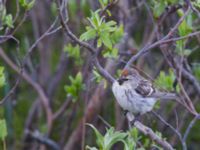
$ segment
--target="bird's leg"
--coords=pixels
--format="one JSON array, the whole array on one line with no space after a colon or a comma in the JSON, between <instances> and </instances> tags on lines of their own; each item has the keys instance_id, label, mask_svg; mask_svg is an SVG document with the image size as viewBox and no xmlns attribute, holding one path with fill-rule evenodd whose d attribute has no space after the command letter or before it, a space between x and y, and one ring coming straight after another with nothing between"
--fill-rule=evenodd
<instances>
[{"instance_id":1,"label":"bird's leg","mask_svg":"<svg viewBox=\"0 0 200 150\"><path fill-rule=\"evenodd\" d=\"M134 119L130 122L131 126L135 126L134 125L135 122L140 120L140 118L141 114L139 113L137 113L134 117Z\"/></svg>"},{"instance_id":2,"label":"bird's leg","mask_svg":"<svg viewBox=\"0 0 200 150\"><path fill-rule=\"evenodd\" d=\"M126 116L128 112L128 110L123 110L124 117L125 116Z\"/></svg>"}]
</instances>

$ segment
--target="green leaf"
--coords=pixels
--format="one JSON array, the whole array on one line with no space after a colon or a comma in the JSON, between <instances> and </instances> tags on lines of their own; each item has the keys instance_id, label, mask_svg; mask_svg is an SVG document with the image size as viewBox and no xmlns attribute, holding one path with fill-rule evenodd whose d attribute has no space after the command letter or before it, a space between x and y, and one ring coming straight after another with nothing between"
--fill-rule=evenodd
<instances>
[{"instance_id":1,"label":"green leaf","mask_svg":"<svg viewBox=\"0 0 200 150\"><path fill-rule=\"evenodd\" d=\"M179 36L185 36L192 32L192 16L190 15L192 15L190 12L189 14L182 22L179 26L178 28L178 32ZM182 39L184 40L176 41L176 51L178 54L188 56L188 52L184 52L185 50L185 46L188 39ZM184 14L182 10L179 10L177 11L179 16L182 17L183 15Z\"/></svg>"},{"instance_id":2,"label":"green leaf","mask_svg":"<svg viewBox=\"0 0 200 150\"><path fill-rule=\"evenodd\" d=\"M92 28L89 28L87 31L82 34L81 33L80 40L84 41L87 41L95 38L96 36L96 30Z\"/></svg>"},{"instance_id":3,"label":"green leaf","mask_svg":"<svg viewBox=\"0 0 200 150\"><path fill-rule=\"evenodd\" d=\"M23 7L25 7L27 4L26 0L19 0L19 4Z\"/></svg>"},{"instance_id":4,"label":"green leaf","mask_svg":"<svg viewBox=\"0 0 200 150\"><path fill-rule=\"evenodd\" d=\"M103 2L106 6L108 4L108 0L103 0Z\"/></svg>"},{"instance_id":5,"label":"green leaf","mask_svg":"<svg viewBox=\"0 0 200 150\"><path fill-rule=\"evenodd\" d=\"M197 0L193 2L190 2L196 7L199 9L200 7L200 1L198 0Z\"/></svg>"},{"instance_id":6,"label":"green leaf","mask_svg":"<svg viewBox=\"0 0 200 150\"><path fill-rule=\"evenodd\" d=\"M79 45L73 46L72 46L70 42L68 45L64 47L64 52L67 52L69 57L76 59L75 60L75 64L77 65L81 65L83 61L81 58L80 49Z\"/></svg>"},{"instance_id":7,"label":"green leaf","mask_svg":"<svg viewBox=\"0 0 200 150\"><path fill-rule=\"evenodd\" d=\"M35 2L35 0L32 0L32 1L28 3L26 8L28 9L26 10L29 10L34 6Z\"/></svg>"},{"instance_id":8,"label":"green leaf","mask_svg":"<svg viewBox=\"0 0 200 150\"><path fill-rule=\"evenodd\" d=\"M109 17L112 16L111 12L108 10L106 10L107 13Z\"/></svg>"},{"instance_id":9,"label":"green leaf","mask_svg":"<svg viewBox=\"0 0 200 150\"><path fill-rule=\"evenodd\" d=\"M100 10L98 10L94 12L91 11L91 17L89 18L88 19L90 23L94 29L98 29L99 25L100 27L102 22L103 22L103 18L100 18L99 14L98 14Z\"/></svg>"},{"instance_id":10,"label":"green leaf","mask_svg":"<svg viewBox=\"0 0 200 150\"><path fill-rule=\"evenodd\" d=\"M73 97L73 102L77 102L75 101L77 100L79 95L81 91L85 89L85 85L83 84L83 80L82 75L79 71L75 77L74 79L72 76L69 76L69 79L71 83L70 85L65 85L64 88L65 92L66 90L67 95L69 95Z\"/></svg>"},{"instance_id":11,"label":"green leaf","mask_svg":"<svg viewBox=\"0 0 200 150\"><path fill-rule=\"evenodd\" d=\"M76 14L78 10L77 2L73 0L69 0L68 3L68 9L70 16L71 14L71 18L77 17L76 16Z\"/></svg>"},{"instance_id":12,"label":"green leaf","mask_svg":"<svg viewBox=\"0 0 200 150\"><path fill-rule=\"evenodd\" d=\"M117 27L116 25L112 26L111 26L108 24L104 22L100 25L102 26L98 26L100 27L98 28L101 34L101 32L104 32L111 33L115 31L116 31Z\"/></svg>"},{"instance_id":13,"label":"green leaf","mask_svg":"<svg viewBox=\"0 0 200 150\"><path fill-rule=\"evenodd\" d=\"M97 41L97 46L98 48L102 46L102 41L103 40L99 39Z\"/></svg>"},{"instance_id":14,"label":"green leaf","mask_svg":"<svg viewBox=\"0 0 200 150\"><path fill-rule=\"evenodd\" d=\"M104 50L103 52L103 56L106 58L112 58L116 59L118 56L118 49L117 48L113 48L110 50Z\"/></svg>"},{"instance_id":15,"label":"green leaf","mask_svg":"<svg viewBox=\"0 0 200 150\"><path fill-rule=\"evenodd\" d=\"M133 138L129 132L127 139L126 137L124 144L125 148L125 150L135 150L136 148L136 139ZM137 150L138 150L138 149L137 148Z\"/></svg>"},{"instance_id":16,"label":"green leaf","mask_svg":"<svg viewBox=\"0 0 200 150\"><path fill-rule=\"evenodd\" d=\"M124 138L127 137L127 133L117 132L119 131L114 131L114 129L112 126L109 130L108 128L107 131L104 137L104 147L106 150L110 150L111 148L115 143L124 141Z\"/></svg>"},{"instance_id":17,"label":"green leaf","mask_svg":"<svg viewBox=\"0 0 200 150\"><path fill-rule=\"evenodd\" d=\"M134 140L135 139L136 140L137 139L139 135L138 130L137 128L133 127L130 132L130 133Z\"/></svg>"},{"instance_id":18,"label":"green leaf","mask_svg":"<svg viewBox=\"0 0 200 150\"><path fill-rule=\"evenodd\" d=\"M112 43L116 44L117 43L120 41L124 33L123 25L120 25L111 35L111 37Z\"/></svg>"},{"instance_id":19,"label":"green leaf","mask_svg":"<svg viewBox=\"0 0 200 150\"><path fill-rule=\"evenodd\" d=\"M110 26L115 26L117 23L114 21L112 20L105 23L107 24L105 25Z\"/></svg>"},{"instance_id":20,"label":"green leaf","mask_svg":"<svg viewBox=\"0 0 200 150\"><path fill-rule=\"evenodd\" d=\"M160 88L171 91L175 90L173 88L173 84L176 77L173 71L170 69L168 73L169 74L167 74L162 71L160 73L158 77L157 77L155 81L156 87L157 85L159 89ZM178 84L176 87L177 92L181 91L180 90L180 88Z\"/></svg>"},{"instance_id":21,"label":"green leaf","mask_svg":"<svg viewBox=\"0 0 200 150\"><path fill-rule=\"evenodd\" d=\"M5 140L6 136L7 136L7 132L6 121L4 119L0 119L0 132L1 130L0 134L0 138L2 141Z\"/></svg>"},{"instance_id":22,"label":"green leaf","mask_svg":"<svg viewBox=\"0 0 200 150\"><path fill-rule=\"evenodd\" d=\"M99 150L95 147L91 147L87 145L86 146L86 150Z\"/></svg>"},{"instance_id":23,"label":"green leaf","mask_svg":"<svg viewBox=\"0 0 200 150\"><path fill-rule=\"evenodd\" d=\"M164 1L161 1L157 3L154 5L153 13L156 18L158 18L164 11L166 6Z\"/></svg>"},{"instance_id":24,"label":"green leaf","mask_svg":"<svg viewBox=\"0 0 200 150\"><path fill-rule=\"evenodd\" d=\"M103 146L104 144L104 138L102 134L91 124L86 123L88 124L87 125L91 127L94 131L95 132L97 145L101 148L105 147Z\"/></svg>"},{"instance_id":25,"label":"green leaf","mask_svg":"<svg viewBox=\"0 0 200 150\"><path fill-rule=\"evenodd\" d=\"M0 65L0 87L4 86L5 84L5 80L4 71L4 67L1 67Z\"/></svg>"},{"instance_id":26,"label":"green leaf","mask_svg":"<svg viewBox=\"0 0 200 150\"><path fill-rule=\"evenodd\" d=\"M11 14L7 15L6 14L5 20L5 24L10 28L14 28L13 23L13 19Z\"/></svg>"},{"instance_id":27,"label":"green leaf","mask_svg":"<svg viewBox=\"0 0 200 150\"><path fill-rule=\"evenodd\" d=\"M99 83L104 79L96 70L95 68L93 71L93 74L96 82Z\"/></svg>"},{"instance_id":28,"label":"green leaf","mask_svg":"<svg viewBox=\"0 0 200 150\"><path fill-rule=\"evenodd\" d=\"M110 150L113 145L118 142L120 142L124 143L125 147L128 147L128 145L125 141L125 139L128 135L127 133L119 132L120 131L115 131L113 127L110 128L106 130L106 134L104 136L91 124L86 124L88 125L94 130L96 137L96 141L99 148L99 149L106 150Z\"/></svg>"},{"instance_id":29,"label":"green leaf","mask_svg":"<svg viewBox=\"0 0 200 150\"><path fill-rule=\"evenodd\" d=\"M100 34L100 38L105 46L109 48L110 49L112 49L112 43L110 38L109 33L103 32L101 33Z\"/></svg>"},{"instance_id":30,"label":"green leaf","mask_svg":"<svg viewBox=\"0 0 200 150\"><path fill-rule=\"evenodd\" d=\"M30 10L34 5L35 4L35 0L33 0L28 3L27 0L19 0L19 4L26 10Z\"/></svg>"}]
</instances>

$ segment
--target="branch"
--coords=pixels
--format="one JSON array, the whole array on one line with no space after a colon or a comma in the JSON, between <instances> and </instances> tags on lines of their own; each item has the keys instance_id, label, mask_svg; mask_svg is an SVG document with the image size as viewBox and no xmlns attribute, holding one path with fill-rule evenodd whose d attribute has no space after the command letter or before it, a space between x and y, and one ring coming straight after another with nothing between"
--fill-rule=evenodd
<instances>
[{"instance_id":1,"label":"branch","mask_svg":"<svg viewBox=\"0 0 200 150\"><path fill-rule=\"evenodd\" d=\"M167 44L168 43L177 41L189 38L200 34L200 31L196 31L196 32L191 33L185 36L184 36L173 38L166 40L162 41L161 44Z\"/></svg>"},{"instance_id":2,"label":"branch","mask_svg":"<svg viewBox=\"0 0 200 150\"><path fill-rule=\"evenodd\" d=\"M175 133L176 133L176 134L178 137L182 145L183 149L184 150L188 149L187 148L187 146L183 139L183 138L180 132L176 129L170 124L163 119L157 112L152 111L153 114L163 123L167 126Z\"/></svg>"},{"instance_id":3,"label":"branch","mask_svg":"<svg viewBox=\"0 0 200 150\"><path fill-rule=\"evenodd\" d=\"M60 10L59 8L60 12L59 10L59 15L61 22L62 25L67 35L78 44L81 46L86 48L87 50L91 52L91 53L94 57L94 63L99 73L106 79L111 83L114 82L115 79L101 66L96 55L97 51L96 49L89 44L80 40L72 33L63 17L62 12L61 6L58 3Z\"/></svg>"},{"instance_id":4,"label":"branch","mask_svg":"<svg viewBox=\"0 0 200 150\"><path fill-rule=\"evenodd\" d=\"M72 97L70 97L72 96L68 97L62 105L57 111L58 112L55 112L53 116L53 120L57 119L59 116L63 114L65 110L69 107L72 101Z\"/></svg>"},{"instance_id":5,"label":"branch","mask_svg":"<svg viewBox=\"0 0 200 150\"><path fill-rule=\"evenodd\" d=\"M59 2L59 0L57 2L59 9L59 17L61 21L61 26L62 24L63 28L68 36L78 44L81 46L85 47L87 49L93 54L97 53L96 52L95 48L91 46L87 43L80 40L72 33L67 24L68 20L68 18L66 19L64 19L64 17L62 13L63 9L65 9L65 7L63 7L63 6L65 3L65 1L63 1L62 6L61 6Z\"/></svg>"},{"instance_id":6,"label":"branch","mask_svg":"<svg viewBox=\"0 0 200 150\"><path fill-rule=\"evenodd\" d=\"M183 141L185 141L185 143L191 129L199 118L199 115L196 116L192 119L194 120L192 120L187 128L183 137Z\"/></svg>"},{"instance_id":7,"label":"branch","mask_svg":"<svg viewBox=\"0 0 200 150\"><path fill-rule=\"evenodd\" d=\"M49 101L48 98L45 93L41 86L36 82L25 72L23 71L22 73L22 70L10 60L10 59L4 52L2 48L0 48L0 56L8 65L9 66L16 72L25 80L34 88L40 97L42 103L44 107L45 112L47 116L48 131L49 130L51 130L52 122L52 113L51 109L49 105Z\"/></svg>"},{"instance_id":8,"label":"branch","mask_svg":"<svg viewBox=\"0 0 200 150\"><path fill-rule=\"evenodd\" d=\"M56 24L58 19L57 17L55 20L47 30L36 40L28 50L28 52L25 56L25 60L27 56L28 58L28 55L30 55L35 47L36 47L39 42L47 36L51 35L52 34L53 34L61 29L61 27L60 26L53 30L52 30Z\"/></svg>"},{"instance_id":9,"label":"branch","mask_svg":"<svg viewBox=\"0 0 200 150\"><path fill-rule=\"evenodd\" d=\"M196 90L200 96L200 85L197 79L189 72L183 68L182 71L182 75L191 82L196 89Z\"/></svg>"},{"instance_id":10,"label":"branch","mask_svg":"<svg viewBox=\"0 0 200 150\"><path fill-rule=\"evenodd\" d=\"M157 135L156 136L156 132L155 134L152 129L144 125L140 122L139 121L135 121L134 124L135 127L141 132L145 135L149 136L150 138L165 149L168 150L174 150L174 149L168 142ZM131 113L128 112L127 115L126 115L129 122L129 123L133 121L134 117Z\"/></svg>"},{"instance_id":11,"label":"branch","mask_svg":"<svg viewBox=\"0 0 200 150\"><path fill-rule=\"evenodd\" d=\"M130 60L127 63L124 68L129 68L134 61L142 55L146 53L151 49L157 46L165 43L165 41L169 39L174 33L185 18L189 12L190 9L188 8L184 15L180 18L176 24L168 33L168 34L161 39L154 43L150 45L148 44L141 49L136 55L132 56Z\"/></svg>"},{"instance_id":12,"label":"branch","mask_svg":"<svg viewBox=\"0 0 200 150\"><path fill-rule=\"evenodd\" d=\"M26 130L26 134L30 136L32 138L45 145L46 145L46 147L52 150L61 150L61 149L58 144L54 141L46 137L45 137L38 132L40 131L36 131L32 132L28 130Z\"/></svg>"},{"instance_id":13,"label":"branch","mask_svg":"<svg viewBox=\"0 0 200 150\"><path fill-rule=\"evenodd\" d=\"M13 94L19 83L20 78L19 80L18 78L15 84L12 88L7 94L0 102L0 105L3 105L6 100Z\"/></svg>"}]
</instances>

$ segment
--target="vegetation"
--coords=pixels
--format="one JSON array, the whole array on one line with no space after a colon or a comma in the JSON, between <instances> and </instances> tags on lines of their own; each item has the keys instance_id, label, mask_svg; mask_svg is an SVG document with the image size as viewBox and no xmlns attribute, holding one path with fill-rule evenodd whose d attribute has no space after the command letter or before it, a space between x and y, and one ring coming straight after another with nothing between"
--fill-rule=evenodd
<instances>
[{"instance_id":1,"label":"vegetation","mask_svg":"<svg viewBox=\"0 0 200 150\"><path fill-rule=\"evenodd\" d=\"M11 1L0 1L0 113L0 149L6 150L15 149L42 150L46 149L61 150L84 150L121 150L172 149L187 149L198 150L200 146L199 142L200 138L199 115L200 107L199 99L200 93L200 25L200 0L140 0L67 0L44 1L36 0L15 0ZM154 111L143 115L132 127L115 100L111 90L112 82L119 77L121 72L126 67L134 67L147 78L153 82L155 87L167 92L175 92L179 98L175 100L160 100L155 106Z\"/></svg>"}]
</instances>

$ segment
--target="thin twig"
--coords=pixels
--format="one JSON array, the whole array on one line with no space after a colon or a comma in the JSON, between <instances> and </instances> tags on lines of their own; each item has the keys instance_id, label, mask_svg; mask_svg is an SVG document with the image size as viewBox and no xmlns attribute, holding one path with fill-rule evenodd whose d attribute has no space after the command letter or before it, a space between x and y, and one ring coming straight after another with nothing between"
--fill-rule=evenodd
<instances>
[{"instance_id":1,"label":"thin twig","mask_svg":"<svg viewBox=\"0 0 200 150\"><path fill-rule=\"evenodd\" d=\"M59 27L55 29L52 31L51 30L53 29L57 22L58 18L55 19L55 20L50 26L45 33L40 36L32 45L28 50L28 52L25 57L25 58L29 55L30 55L33 50L41 40L45 38L47 36L56 32L62 28L60 27Z\"/></svg>"},{"instance_id":2,"label":"thin twig","mask_svg":"<svg viewBox=\"0 0 200 150\"><path fill-rule=\"evenodd\" d=\"M68 97L70 98L66 98L68 99L66 100L65 101L62 105L58 110L58 111L54 113L53 117L53 121L54 120L61 116L64 112L65 110L66 112L66 110L70 105L72 101L72 97Z\"/></svg>"},{"instance_id":3,"label":"thin twig","mask_svg":"<svg viewBox=\"0 0 200 150\"><path fill-rule=\"evenodd\" d=\"M142 55L146 53L151 49L159 45L166 43L165 41L169 39L174 33L185 18L189 12L190 9L188 8L184 15L180 18L176 24L168 33L168 34L161 39L154 43L149 45L147 42L147 46L146 44L136 55L132 56L125 66L124 68L129 68L134 61Z\"/></svg>"},{"instance_id":4,"label":"thin twig","mask_svg":"<svg viewBox=\"0 0 200 150\"><path fill-rule=\"evenodd\" d=\"M83 47L84 47L92 53L94 57L94 63L99 73L110 82L112 83L116 80L100 65L100 64L96 55L97 51L96 49L89 44L80 40L72 33L63 17L62 13L62 9L58 9L60 10L59 13L60 18L61 22L61 23L63 27L66 32L67 35L78 44ZM59 8L61 8L60 4L58 4L59 6ZM67 17L66 21L68 19Z\"/></svg>"},{"instance_id":5,"label":"thin twig","mask_svg":"<svg viewBox=\"0 0 200 150\"><path fill-rule=\"evenodd\" d=\"M161 121L161 122L167 126L175 133L176 133L176 134L180 141L182 145L183 149L184 150L188 149L187 148L187 147L184 141L183 140L181 133L170 124L166 121L165 121L163 117L162 117L157 113L154 111L151 112Z\"/></svg>"},{"instance_id":6,"label":"thin twig","mask_svg":"<svg viewBox=\"0 0 200 150\"><path fill-rule=\"evenodd\" d=\"M11 35L4 35L0 36L0 44L4 42L9 39L13 39L17 44L18 46L19 44L19 40L13 36Z\"/></svg>"},{"instance_id":7,"label":"thin twig","mask_svg":"<svg viewBox=\"0 0 200 150\"><path fill-rule=\"evenodd\" d=\"M196 115L190 123L187 128L183 137L183 141L186 141L187 138L190 132L190 131L196 122L199 118L199 115Z\"/></svg>"},{"instance_id":8,"label":"thin twig","mask_svg":"<svg viewBox=\"0 0 200 150\"><path fill-rule=\"evenodd\" d=\"M51 139L42 135L40 135L42 134L38 131L31 132L30 130L26 130L25 133L26 134L40 143L46 145L47 148L53 150L61 150L60 146L54 141Z\"/></svg>"},{"instance_id":9,"label":"thin twig","mask_svg":"<svg viewBox=\"0 0 200 150\"><path fill-rule=\"evenodd\" d=\"M98 117L107 127L111 128L112 127L102 116L98 115Z\"/></svg>"},{"instance_id":10,"label":"thin twig","mask_svg":"<svg viewBox=\"0 0 200 150\"><path fill-rule=\"evenodd\" d=\"M48 98L45 93L41 86L28 75L30 74L28 74L20 69L5 53L1 47L0 50L0 56L9 66L10 67L16 72L32 86L36 91L40 97L42 103L44 107L47 117L48 130L50 131L52 126L52 111L50 107Z\"/></svg>"},{"instance_id":11,"label":"thin twig","mask_svg":"<svg viewBox=\"0 0 200 150\"><path fill-rule=\"evenodd\" d=\"M3 105L8 98L13 94L18 85L20 81L20 79L18 78L15 84L12 88L7 94L0 102L0 105Z\"/></svg>"}]
</instances>

